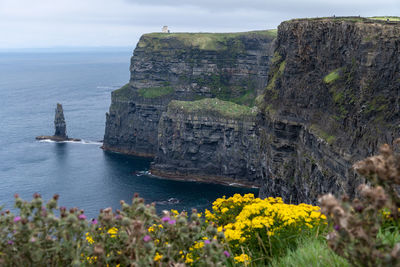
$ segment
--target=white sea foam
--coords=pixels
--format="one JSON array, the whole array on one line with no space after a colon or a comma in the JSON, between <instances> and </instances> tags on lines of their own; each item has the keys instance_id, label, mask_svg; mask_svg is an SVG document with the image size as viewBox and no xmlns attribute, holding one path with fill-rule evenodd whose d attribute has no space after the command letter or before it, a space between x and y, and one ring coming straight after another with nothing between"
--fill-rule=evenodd
<instances>
[{"instance_id":1,"label":"white sea foam","mask_svg":"<svg viewBox=\"0 0 400 267\"><path fill-rule=\"evenodd\" d=\"M84 140L83 139L79 141L56 141L48 139L43 139L45 140L40 140L37 142L46 143L71 143L76 144L93 145L98 145L100 146L104 144L101 142L96 141Z\"/></svg>"}]
</instances>

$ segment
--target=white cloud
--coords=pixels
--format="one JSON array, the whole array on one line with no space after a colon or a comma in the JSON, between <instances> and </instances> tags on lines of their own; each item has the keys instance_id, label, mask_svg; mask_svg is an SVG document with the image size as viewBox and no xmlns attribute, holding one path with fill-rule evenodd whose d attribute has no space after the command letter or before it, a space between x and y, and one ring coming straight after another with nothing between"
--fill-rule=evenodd
<instances>
[{"instance_id":1,"label":"white cloud","mask_svg":"<svg viewBox=\"0 0 400 267\"><path fill-rule=\"evenodd\" d=\"M241 0L206 0L200 1L188 0L65 0L0 0L0 34L2 38L0 48L11 47L87 46L134 46L141 34L148 32L159 31L163 25L168 25L174 31L209 31L213 32L232 31L239 31L274 28L282 21L290 18L341 15L360 15L364 16L400 14L400 5L397 0L382 0L378 2L369 0L339 0L333 1L311 0L282 0L278 1L260 0L245 1Z\"/></svg>"}]
</instances>

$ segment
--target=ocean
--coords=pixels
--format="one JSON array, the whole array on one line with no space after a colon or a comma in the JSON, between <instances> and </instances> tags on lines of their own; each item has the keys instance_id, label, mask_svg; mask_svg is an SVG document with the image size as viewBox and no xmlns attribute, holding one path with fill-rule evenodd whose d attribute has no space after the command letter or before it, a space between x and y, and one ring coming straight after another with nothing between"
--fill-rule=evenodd
<instances>
[{"instance_id":1,"label":"ocean","mask_svg":"<svg viewBox=\"0 0 400 267\"><path fill-rule=\"evenodd\" d=\"M111 99L111 91L120 87L129 81L129 64L132 50L118 50L74 52L0 53L0 205L4 205L6 209L13 209L14 194L18 193L23 199L30 200L35 192L41 194L46 201L56 193L60 195L59 205L84 209L88 217L97 217L100 209L108 207L119 208L119 200L125 200L128 204L136 191L147 203L156 202L157 210L172 209L191 211L192 207L201 210L211 207L211 203L217 198L224 195L228 197L236 193L258 193L257 189L248 189L193 182L174 181L153 177L147 173L152 160L103 151L100 147L104 134L105 114L108 110ZM67 125L67 133L69 137L80 138L82 142L70 142L60 143L41 141L36 141L35 137L41 135L52 135L54 131L54 113L57 102L62 104Z\"/></svg>"}]
</instances>

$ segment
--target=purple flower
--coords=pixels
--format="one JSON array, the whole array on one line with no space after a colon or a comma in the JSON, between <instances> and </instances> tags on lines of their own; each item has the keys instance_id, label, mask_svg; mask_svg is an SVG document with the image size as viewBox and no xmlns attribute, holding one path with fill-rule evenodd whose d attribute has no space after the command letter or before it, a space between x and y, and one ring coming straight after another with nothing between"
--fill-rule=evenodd
<instances>
[{"instance_id":1,"label":"purple flower","mask_svg":"<svg viewBox=\"0 0 400 267\"><path fill-rule=\"evenodd\" d=\"M176 220L170 220L168 223L172 225L176 223Z\"/></svg>"},{"instance_id":2,"label":"purple flower","mask_svg":"<svg viewBox=\"0 0 400 267\"><path fill-rule=\"evenodd\" d=\"M118 214L118 215L115 216L115 219L119 220L122 219L122 216Z\"/></svg>"},{"instance_id":3,"label":"purple flower","mask_svg":"<svg viewBox=\"0 0 400 267\"><path fill-rule=\"evenodd\" d=\"M91 222L92 225L97 225L98 222L97 219L92 219Z\"/></svg>"},{"instance_id":4,"label":"purple flower","mask_svg":"<svg viewBox=\"0 0 400 267\"><path fill-rule=\"evenodd\" d=\"M21 219L21 217L20 216L16 216L13 221L15 222L19 222Z\"/></svg>"},{"instance_id":5,"label":"purple flower","mask_svg":"<svg viewBox=\"0 0 400 267\"><path fill-rule=\"evenodd\" d=\"M81 213L78 217L79 220L86 220L86 215L82 214Z\"/></svg>"},{"instance_id":6,"label":"purple flower","mask_svg":"<svg viewBox=\"0 0 400 267\"><path fill-rule=\"evenodd\" d=\"M162 222L169 222L170 221L170 217L166 216L162 218Z\"/></svg>"},{"instance_id":7,"label":"purple flower","mask_svg":"<svg viewBox=\"0 0 400 267\"><path fill-rule=\"evenodd\" d=\"M146 235L145 237L144 235L143 241L145 242L149 242L151 239L152 238L148 235Z\"/></svg>"},{"instance_id":8,"label":"purple flower","mask_svg":"<svg viewBox=\"0 0 400 267\"><path fill-rule=\"evenodd\" d=\"M34 237L31 237L30 242L34 243L36 240Z\"/></svg>"},{"instance_id":9,"label":"purple flower","mask_svg":"<svg viewBox=\"0 0 400 267\"><path fill-rule=\"evenodd\" d=\"M227 251L225 251L223 252L226 257L229 258L230 257L230 253Z\"/></svg>"},{"instance_id":10,"label":"purple flower","mask_svg":"<svg viewBox=\"0 0 400 267\"><path fill-rule=\"evenodd\" d=\"M340 226L339 225L335 225L334 228L337 232L340 228Z\"/></svg>"},{"instance_id":11,"label":"purple flower","mask_svg":"<svg viewBox=\"0 0 400 267\"><path fill-rule=\"evenodd\" d=\"M11 240L10 239L7 243L10 245L14 244L15 243Z\"/></svg>"},{"instance_id":12,"label":"purple flower","mask_svg":"<svg viewBox=\"0 0 400 267\"><path fill-rule=\"evenodd\" d=\"M210 240L208 240L208 239L203 242L206 244L210 244L211 243Z\"/></svg>"}]
</instances>

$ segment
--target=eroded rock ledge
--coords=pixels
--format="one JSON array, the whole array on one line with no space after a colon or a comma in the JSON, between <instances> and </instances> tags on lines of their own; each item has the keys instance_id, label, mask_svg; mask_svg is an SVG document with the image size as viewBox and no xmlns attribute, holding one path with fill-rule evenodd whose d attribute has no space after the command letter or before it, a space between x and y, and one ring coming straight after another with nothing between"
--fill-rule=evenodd
<instances>
[{"instance_id":1,"label":"eroded rock ledge","mask_svg":"<svg viewBox=\"0 0 400 267\"><path fill-rule=\"evenodd\" d=\"M166 177L178 179L193 179L208 182L231 184L253 187L260 187L260 181L256 179L260 164L258 155L259 149L259 141L256 124L257 108L252 108L213 98L193 102L181 101L172 101L169 105L167 111L161 117L158 130L158 152L152 167L152 173Z\"/></svg>"}]
</instances>

